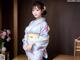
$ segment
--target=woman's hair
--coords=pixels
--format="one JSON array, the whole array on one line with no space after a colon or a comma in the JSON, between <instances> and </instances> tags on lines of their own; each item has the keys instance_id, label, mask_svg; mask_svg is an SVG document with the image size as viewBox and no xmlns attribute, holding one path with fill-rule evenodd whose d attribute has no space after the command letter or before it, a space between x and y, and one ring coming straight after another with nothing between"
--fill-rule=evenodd
<instances>
[{"instance_id":1,"label":"woman's hair","mask_svg":"<svg viewBox=\"0 0 80 60\"><path fill-rule=\"evenodd\" d=\"M41 2L40 1L36 1L33 3L33 7L36 6L43 11L42 14L42 16L46 15L47 12L46 9L45 5Z\"/></svg>"}]
</instances>

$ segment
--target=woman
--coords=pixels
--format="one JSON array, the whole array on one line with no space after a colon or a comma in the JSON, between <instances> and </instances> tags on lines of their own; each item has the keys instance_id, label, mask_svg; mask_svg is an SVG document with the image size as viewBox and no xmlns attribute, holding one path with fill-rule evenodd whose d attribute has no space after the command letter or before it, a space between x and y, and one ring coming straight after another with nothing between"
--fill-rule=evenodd
<instances>
[{"instance_id":1,"label":"woman","mask_svg":"<svg viewBox=\"0 0 80 60\"><path fill-rule=\"evenodd\" d=\"M42 2L36 1L33 5L32 9L32 13L35 18L35 20L31 21L29 25L27 26L25 30L25 34L23 40L22 39L23 43L23 48L25 51L28 58L28 60L43 60L43 56L44 58L48 58L46 48L48 46L49 40L49 35L48 34L49 30L50 30L45 18L43 17L46 13L46 8Z\"/></svg>"}]
</instances>

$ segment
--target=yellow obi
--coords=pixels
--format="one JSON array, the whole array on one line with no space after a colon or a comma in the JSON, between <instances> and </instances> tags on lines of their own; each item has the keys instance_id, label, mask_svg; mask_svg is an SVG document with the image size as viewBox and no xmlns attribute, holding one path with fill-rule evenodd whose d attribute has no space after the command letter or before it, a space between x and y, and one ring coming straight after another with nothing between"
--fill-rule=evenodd
<instances>
[{"instance_id":1,"label":"yellow obi","mask_svg":"<svg viewBox=\"0 0 80 60\"><path fill-rule=\"evenodd\" d=\"M32 33L28 33L27 37L28 35L28 40L33 40L39 37L39 34Z\"/></svg>"}]
</instances>

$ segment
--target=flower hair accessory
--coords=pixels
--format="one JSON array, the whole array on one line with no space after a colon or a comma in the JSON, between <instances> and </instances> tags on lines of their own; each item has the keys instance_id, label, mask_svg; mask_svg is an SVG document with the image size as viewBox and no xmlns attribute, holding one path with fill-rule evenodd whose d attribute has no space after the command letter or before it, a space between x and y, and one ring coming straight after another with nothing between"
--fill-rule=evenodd
<instances>
[{"instance_id":1,"label":"flower hair accessory","mask_svg":"<svg viewBox=\"0 0 80 60\"><path fill-rule=\"evenodd\" d=\"M46 10L46 6L45 5L43 10L45 11Z\"/></svg>"}]
</instances>

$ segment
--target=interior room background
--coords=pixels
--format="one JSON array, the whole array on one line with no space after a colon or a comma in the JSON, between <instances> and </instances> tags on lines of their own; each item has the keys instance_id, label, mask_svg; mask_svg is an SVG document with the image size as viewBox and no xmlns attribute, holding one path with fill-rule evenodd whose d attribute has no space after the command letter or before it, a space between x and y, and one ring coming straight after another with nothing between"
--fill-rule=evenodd
<instances>
[{"instance_id":1,"label":"interior room background","mask_svg":"<svg viewBox=\"0 0 80 60\"><path fill-rule=\"evenodd\" d=\"M50 31L49 33L50 37L49 44L47 48L48 54L50 59L54 57L59 54L68 54L73 55L74 43L74 39L78 37L79 35L80 37L80 3L70 3L65 0L39 0L45 3L47 8L47 15L45 16L47 19L47 21L50 27ZM32 3L36 0L18 0L18 41L17 39L18 43L18 50L17 54L19 55L20 54L25 54L23 49L22 48L22 39L24 35L24 30L25 28L33 18L31 11L32 9ZM12 33L12 36L13 36L14 32L13 34L13 0L2 0L0 3L0 13L1 11L0 15L1 19L0 20L2 28L7 28L11 29ZM13 37L11 38L13 39L12 41L12 45L10 46L13 46L13 40L14 41ZM12 48L12 52L13 54L13 49L15 48Z\"/></svg>"}]
</instances>

